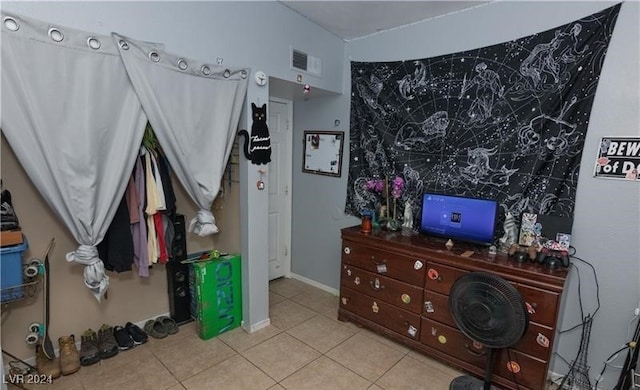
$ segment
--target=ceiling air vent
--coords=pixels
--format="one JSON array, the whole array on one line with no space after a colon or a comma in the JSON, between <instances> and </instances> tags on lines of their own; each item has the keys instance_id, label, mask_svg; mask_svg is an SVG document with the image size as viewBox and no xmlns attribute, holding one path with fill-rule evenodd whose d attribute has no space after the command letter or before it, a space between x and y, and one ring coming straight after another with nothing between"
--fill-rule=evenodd
<instances>
[{"instance_id":1,"label":"ceiling air vent","mask_svg":"<svg viewBox=\"0 0 640 390\"><path fill-rule=\"evenodd\" d=\"M293 68L305 71L307 71L308 61L308 56L306 53L293 49L292 50L292 63L291 63Z\"/></svg>"}]
</instances>

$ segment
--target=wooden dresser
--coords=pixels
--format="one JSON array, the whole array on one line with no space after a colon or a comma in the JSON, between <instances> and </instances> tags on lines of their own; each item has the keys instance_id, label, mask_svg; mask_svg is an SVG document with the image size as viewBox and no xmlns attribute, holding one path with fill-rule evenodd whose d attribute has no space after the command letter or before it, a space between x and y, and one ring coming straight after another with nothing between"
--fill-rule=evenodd
<instances>
[{"instance_id":1,"label":"wooden dresser","mask_svg":"<svg viewBox=\"0 0 640 390\"><path fill-rule=\"evenodd\" d=\"M497 352L493 382L506 388L539 390L544 388L553 348L562 294L567 275L567 269L551 269L530 262L518 263L501 254L490 256L487 248L458 242L450 251L445 248L445 240L401 231L374 230L372 234L361 234L359 226L342 229L342 251L339 320L352 321L460 369L483 378L488 353L484 346L468 338L457 329L449 309L448 296L451 287L458 277L468 272L483 271L494 273L513 283L523 297L530 315L530 322L525 336L514 347Z\"/></svg>"}]
</instances>

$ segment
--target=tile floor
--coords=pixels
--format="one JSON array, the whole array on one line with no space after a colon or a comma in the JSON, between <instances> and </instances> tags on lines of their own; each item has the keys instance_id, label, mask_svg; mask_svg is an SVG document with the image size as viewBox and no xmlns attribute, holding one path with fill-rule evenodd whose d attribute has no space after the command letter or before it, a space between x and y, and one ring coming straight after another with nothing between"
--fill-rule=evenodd
<instances>
[{"instance_id":1,"label":"tile floor","mask_svg":"<svg viewBox=\"0 0 640 390\"><path fill-rule=\"evenodd\" d=\"M57 379L52 385L26 387L30 389L99 390L103 389L132 390L208 390L212 389L251 390L272 389L303 390L412 389L447 390L450 382L459 372L367 330L337 320L338 297L294 279L280 279L270 283L270 313L271 325L250 335L239 328L204 342L197 336L194 322L181 326L179 333L160 340L152 339L147 343L92 366L84 367L75 374Z\"/></svg>"}]
</instances>

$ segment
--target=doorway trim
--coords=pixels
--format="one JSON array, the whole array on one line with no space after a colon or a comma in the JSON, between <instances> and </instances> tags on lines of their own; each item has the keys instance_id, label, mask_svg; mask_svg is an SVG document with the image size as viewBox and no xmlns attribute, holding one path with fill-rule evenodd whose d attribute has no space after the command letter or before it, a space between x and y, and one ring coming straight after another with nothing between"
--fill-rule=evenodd
<instances>
[{"instance_id":1,"label":"doorway trim","mask_svg":"<svg viewBox=\"0 0 640 390\"><path fill-rule=\"evenodd\" d=\"M289 149L283 153L286 159L285 170L279 168L281 175L286 172L286 177L282 176L288 187L288 194L284 205L286 209L284 214L286 228L283 234L283 240L287 251L287 255L282 265L284 269L283 274L284 278L291 278L291 263L292 219L292 192L293 170L293 101L272 96L269 96L269 103L274 102L286 105L286 110L287 142Z\"/></svg>"}]
</instances>

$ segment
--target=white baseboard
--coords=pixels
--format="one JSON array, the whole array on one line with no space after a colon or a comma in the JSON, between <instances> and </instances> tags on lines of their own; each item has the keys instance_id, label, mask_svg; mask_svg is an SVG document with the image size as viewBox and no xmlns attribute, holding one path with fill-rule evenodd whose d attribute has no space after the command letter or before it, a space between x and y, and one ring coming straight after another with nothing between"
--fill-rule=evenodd
<instances>
[{"instance_id":1,"label":"white baseboard","mask_svg":"<svg viewBox=\"0 0 640 390\"><path fill-rule=\"evenodd\" d=\"M298 280L330 293L333 295L338 296L340 291L336 289L325 285L300 275L294 274L296 273L291 273L291 278Z\"/></svg>"},{"instance_id":2,"label":"white baseboard","mask_svg":"<svg viewBox=\"0 0 640 390\"><path fill-rule=\"evenodd\" d=\"M556 373L552 371L548 371L548 377L547 375L548 380L552 382L552 383L559 384L561 381L564 375L562 374Z\"/></svg>"},{"instance_id":3,"label":"white baseboard","mask_svg":"<svg viewBox=\"0 0 640 390\"><path fill-rule=\"evenodd\" d=\"M243 329L249 333L252 333L264 328L268 327L270 324L270 317L266 319L261 321L255 324L249 325L251 326L245 327L243 325Z\"/></svg>"}]
</instances>

